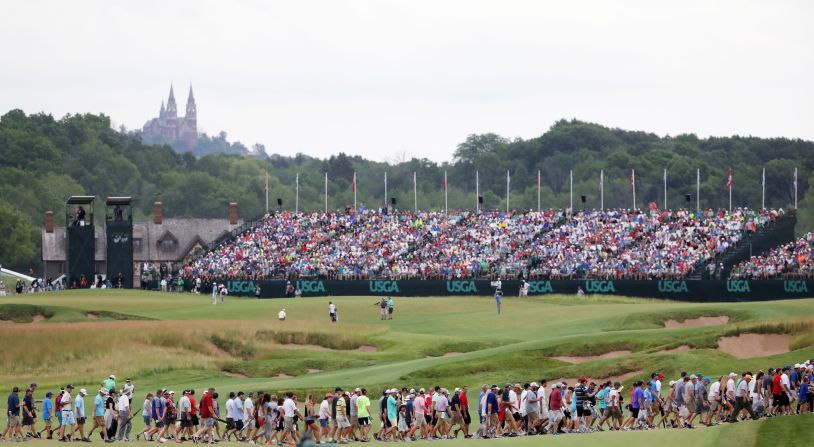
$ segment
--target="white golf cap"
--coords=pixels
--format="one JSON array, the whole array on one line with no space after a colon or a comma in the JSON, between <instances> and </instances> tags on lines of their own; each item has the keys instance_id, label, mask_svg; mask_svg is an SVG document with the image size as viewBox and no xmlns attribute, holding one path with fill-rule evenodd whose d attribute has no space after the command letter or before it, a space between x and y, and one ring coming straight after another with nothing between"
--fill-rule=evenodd
<instances>
[{"instance_id":1,"label":"white golf cap","mask_svg":"<svg viewBox=\"0 0 814 447\"><path fill-rule=\"evenodd\" d=\"M729 374L730 375L728 376L733 378L738 376L733 372Z\"/></svg>"},{"instance_id":2,"label":"white golf cap","mask_svg":"<svg viewBox=\"0 0 814 447\"><path fill-rule=\"evenodd\" d=\"M81 390L80 388L80 393L84 395L87 395L87 390L83 388Z\"/></svg>"},{"instance_id":3,"label":"white golf cap","mask_svg":"<svg viewBox=\"0 0 814 447\"><path fill-rule=\"evenodd\" d=\"M533 382L529 385L532 387L539 387L539 385L535 382Z\"/></svg>"},{"instance_id":4,"label":"white golf cap","mask_svg":"<svg viewBox=\"0 0 814 447\"><path fill-rule=\"evenodd\" d=\"M109 377L109 378L114 379L116 378L115 375L111 374Z\"/></svg>"},{"instance_id":5,"label":"white golf cap","mask_svg":"<svg viewBox=\"0 0 814 447\"><path fill-rule=\"evenodd\" d=\"M674 381L670 381L669 383L669 387L670 385L671 387L675 385L677 383Z\"/></svg>"}]
</instances>

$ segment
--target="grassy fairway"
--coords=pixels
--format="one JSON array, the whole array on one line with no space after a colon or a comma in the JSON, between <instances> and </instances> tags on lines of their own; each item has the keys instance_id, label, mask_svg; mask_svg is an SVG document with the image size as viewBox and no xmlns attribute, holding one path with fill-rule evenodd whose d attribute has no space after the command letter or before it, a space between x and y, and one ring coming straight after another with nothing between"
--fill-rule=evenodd
<instances>
[{"instance_id":1,"label":"grassy fairway","mask_svg":"<svg viewBox=\"0 0 814 447\"><path fill-rule=\"evenodd\" d=\"M226 297L226 303L212 306L210 297L202 295L100 290L17 296L0 300L0 331L0 363L0 390L6 394L12 385L24 386L35 380L41 385L37 397L68 382L93 392L108 374L134 378L139 405L147 391L162 387L173 389L215 387L224 395L231 390L291 390L320 393L337 386L367 386L374 398L385 386L459 386L465 384L477 390L481 384L588 376L593 378L622 377L627 384L658 369L675 378L681 370L717 375L732 371L753 370L814 358L814 300L775 301L758 303L702 304L608 297L582 298L567 296L504 300L503 314L497 317L492 298L396 298L396 320L380 322L374 298L365 297L259 300ZM793 445L794 439L813 439L799 427L810 424L812 418L780 418L775 420L687 432L621 433L493 441L497 445L534 445L548 443L630 445L659 443L666 445L725 445L736 439L738 445L762 444L764 439L773 438L782 445ZM716 349L719 337L751 332L790 334L790 351L741 360ZM680 321L701 316L728 317L728 323L705 327L666 329L663 323L667 318ZM555 357L602 354L622 350L616 357L575 363ZM327 309L329 299L339 306L340 323L330 324ZM280 323L275 316L281 308L287 308L288 320Z\"/></svg>"}]
</instances>

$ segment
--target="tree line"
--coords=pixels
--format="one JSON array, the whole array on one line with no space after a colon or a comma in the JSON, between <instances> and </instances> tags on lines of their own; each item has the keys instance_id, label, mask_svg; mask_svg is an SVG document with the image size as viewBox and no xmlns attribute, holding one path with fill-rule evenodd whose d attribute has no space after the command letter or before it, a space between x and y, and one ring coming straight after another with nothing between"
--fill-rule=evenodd
<instances>
[{"instance_id":1,"label":"tree line","mask_svg":"<svg viewBox=\"0 0 814 447\"><path fill-rule=\"evenodd\" d=\"M392 164L339 153L324 160L301 154L294 156L218 153L197 157L190 153L179 153L166 145L147 144L136 134L113 130L108 116L87 114L55 118L47 114L26 114L20 110L13 110L0 117L0 263L20 269L39 266L40 236L44 212L53 209L58 226L64 223L64 202L69 195L91 194L101 198L126 194L135 198L134 219L148 219L154 201L163 201L165 217L227 217L227 202L237 201L243 218L259 217L265 210L265 174L269 175L269 205L276 210L279 197L287 210L295 207L295 182L299 173L299 209L318 210L325 208L324 181L328 173L328 208L337 211L353 205L353 172L357 174L357 200L360 205L378 208L394 197L399 209L413 209L413 176L416 172L418 209L444 210L444 172L447 177L447 194L449 209L475 209L476 170L484 208L506 209L506 173L510 173L510 206L514 209L537 209L538 200L538 171L540 176L539 200L543 208L567 208L571 202L569 172L573 172L574 208L599 208L600 170L604 173L604 204L607 209L633 207L630 177L632 168L636 173L636 206L644 209L653 201L661 208L664 200L663 173L666 168L668 208L696 208L696 169L700 169L700 206L706 208L728 207L727 173L733 170L733 206L761 207L762 196L762 169L766 169L766 207L787 208L794 206L794 169L798 168L799 233L814 228L814 211L807 191L814 178L814 142L782 138L768 139L742 136L700 138L692 134L662 137L652 133L623 130L575 120L556 122L538 138L512 139L489 133L469 136L455 148L452 160L440 163L416 158ZM218 147L231 147L220 134ZM387 174L387 196L383 179Z\"/></svg>"}]
</instances>

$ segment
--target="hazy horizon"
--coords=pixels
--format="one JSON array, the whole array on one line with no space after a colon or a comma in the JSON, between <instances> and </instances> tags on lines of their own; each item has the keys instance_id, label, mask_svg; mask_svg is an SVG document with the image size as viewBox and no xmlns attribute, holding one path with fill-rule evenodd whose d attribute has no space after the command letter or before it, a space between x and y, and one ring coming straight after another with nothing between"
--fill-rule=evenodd
<instances>
[{"instance_id":1,"label":"hazy horizon","mask_svg":"<svg viewBox=\"0 0 814 447\"><path fill-rule=\"evenodd\" d=\"M191 83L197 100L199 130L213 135L226 130L230 141L264 144L268 153L325 157L341 152L384 162L411 155L446 162L468 134L493 132L509 138L532 138L545 132L556 120L574 118L607 126L669 135L786 137L814 140L814 50L814 28L808 23L814 15L814 3L802 1L759 2L755 1L689 2L517 1L378 2L374 1L253 2L173 1L113 2L95 1L61 1L5 2L0 21L0 37L5 43L5 70L0 71L0 111L21 108L27 113L105 113L117 125L137 130L158 112L172 82L181 115Z\"/></svg>"}]
</instances>

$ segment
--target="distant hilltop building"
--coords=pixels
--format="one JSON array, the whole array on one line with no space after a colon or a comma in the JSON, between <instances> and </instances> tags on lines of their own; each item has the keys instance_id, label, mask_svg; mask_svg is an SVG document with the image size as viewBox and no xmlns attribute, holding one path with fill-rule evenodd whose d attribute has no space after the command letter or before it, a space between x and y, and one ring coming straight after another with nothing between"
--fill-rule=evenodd
<instances>
[{"instance_id":1,"label":"distant hilltop building","mask_svg":"<svg viewBox=\"0 0 814 447\"><path fill-rule=\"evenodd\" d=\"M159 116L150 120L143 126L142 131L144 135L155 139L159 139L171 144L176 143L180 143L187 151L191 151L196 148L198 142L197 123L197 110L192 88L190 85L186 108L186 113L184 117L177 117L177 108L173 88L171 84L169 95L166 108L163 99L160 110Z\"/></svg>"}]
</instances>

